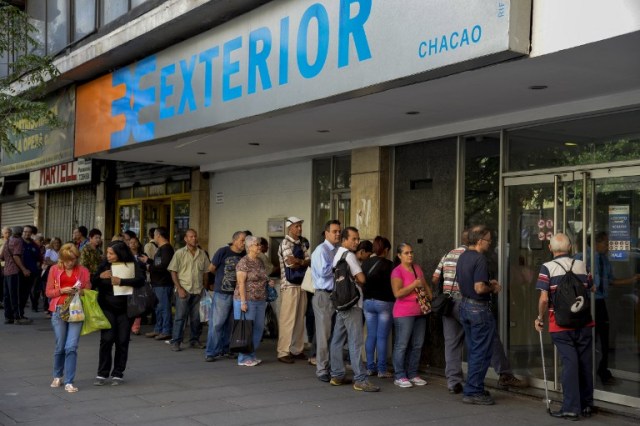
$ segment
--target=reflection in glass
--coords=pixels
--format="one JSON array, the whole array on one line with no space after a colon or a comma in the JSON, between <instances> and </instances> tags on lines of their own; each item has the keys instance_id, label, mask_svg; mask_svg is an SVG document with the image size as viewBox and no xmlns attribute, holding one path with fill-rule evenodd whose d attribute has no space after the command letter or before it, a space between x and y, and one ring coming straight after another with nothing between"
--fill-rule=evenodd
<instances>
[{"instance_id":1,"label":"reflection in glass","mask_svg":"<svg viewBox=\"0 0 640 426\"><path fill-rule=\"evenodd\" d=\"M140 211L141 209L139 204L132 205L121 206L119 211L120 221L120 228L119 232L130 230L136 233L136 235L140 235L140 224L141 218Z\"/></svg>"},{"instance_id":2,"label":"reflection in glass","mask_svg":"<svg viewBox=\"0 0 640 426\"><path fill-rule=\"evenodd\" d=\"M101 0L102 10L102 25L106 25L119 17L127 13L128 9L128 0Z\"/></svg>"},{"instance_id":3,"label":"reflection in glass","mask_svg":"<svg viewBox=\"0 0 640 426\"><path fill-rule=\"evenodd\" d=\"M66 47L69 43L68 35L69 31L69 17L68 2L65 0L49 0L47 3L47 52L50 56L56 54Z\"/></svg>"},{"instance_id":4,"label":"reflection in glass","mask_svg":"<svg viewBox=\"0 0 640 426\"><path fill-rule=\"evenodd\" d=\"M38 41L39 47L33 53L40 55L45 55L46 23L46 6L45 2L37 2L29 1L27 4L27 13L29 16L29 21L37 30L31 35Z\"/></svg>"},{"instance_id":5,"label":"reflection in glass","mask_svg":"<svg viewBox=\"0 0 640 426\"><path fill-rule=\"evenodd\" d=\"M173 234L174 248L177 249L185 246L184 237L189 227L189 223L190 201L188 200L173 201L174 219Z\"/></svg>"},{"instance_id":6,"label":"reflection in glass","mask_svg":"<svg viewBox=\"0 0 640 426\"><path fill-rule=\"evenodd\" d=\"M90 34L95 30L96 24L96 4L95 0L74 0L74 24L75 24L73 40L77 41Z\"/></svg>"}]
</instances>

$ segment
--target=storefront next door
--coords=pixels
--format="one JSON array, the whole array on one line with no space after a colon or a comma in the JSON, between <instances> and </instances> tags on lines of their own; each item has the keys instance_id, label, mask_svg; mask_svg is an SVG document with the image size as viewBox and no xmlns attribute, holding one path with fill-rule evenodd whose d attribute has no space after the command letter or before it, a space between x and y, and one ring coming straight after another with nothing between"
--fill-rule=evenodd
<instances>
[{"instance_id":1,"label":"storefront next door","mask_svg":"<svg viewBox=\"0 0 640 426\"><path fill-rule=\"evenodd\" d=\"M638 274L640 270L640 167L598 168L505 177L505 204L506 258L504 275L508 281L506 298L509 302L507 328L509 349L514 369L530 375L533 386L543 386L542 363L539 336L534 330L533 321L537 315L538 293L535 286L540 266L553 258L548 248L549 238L556 232L563 232L569 236L573 244L572 255L586 251L589 259L593 259L596 248L595 237L606 231L609 240L607 256L611 264L616 285L610 287L605 302L610 320L608 366L615 378L615 384L604 384L595 373L602 356L600 336L594 341L594 355L595 397L600 400L632 406L640 406L640 314ZM550 389L561 390L560 380L562 367L547 332L543 334L545 362ZM595 262L589 261L590 272L600 271ZM603 251L607 250L606 243L598 247Z\"/></svg>"}]
</instances>

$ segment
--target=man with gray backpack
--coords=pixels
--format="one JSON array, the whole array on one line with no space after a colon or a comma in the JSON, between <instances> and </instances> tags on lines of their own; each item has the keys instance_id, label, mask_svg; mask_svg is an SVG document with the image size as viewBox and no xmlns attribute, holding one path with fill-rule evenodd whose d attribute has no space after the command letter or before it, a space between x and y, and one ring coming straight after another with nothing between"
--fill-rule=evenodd
<instances>
[{"instance_id":1,"label":"man with gray backpack","mask_svg":"<svg viewBox=\"0 0 640 426\"><path fill-rule=\"evenodd\" d=\"M363 318L361 288L365 283L365 276L355 254L360 239L358 230L353 227L345 227L341 234L341 245L338 249L333 259L334 279L334 286L331 299L336 312L336 318L330 348L331 376L330 384L336 386L351 383L345 376L345 368L342 353L344 342L348 342L349 353L354 376L353 390L368 392L377 392L381 389L369 382L361 358L363 347ZM354 287L358 291L357 295L353 293Z\"/></svg>"},{"instance_id":2,"label":"man with gray backpack","mask_svg":"<svg viewBox=\"0 0 640 426\"><path fill-rule=\"evenodd\" d=\"M590 417L593 411L592 341L592 329L594 325L588 309L590 296L586 289L593 289L584 261L570 258L571 243L566 235L559 233L551 238L549 248L553 255L553 260L542 265L536 287L540 292L538 304L538 316L534 322L534 327L540 334L543 329L545 312L549 309L549 330L553 343L557 348L563 365L561 378L563 393L563 403L560 411L549 411L552 416L569 420L578 420L579 416Z\"/></svg>"}]
</instances>

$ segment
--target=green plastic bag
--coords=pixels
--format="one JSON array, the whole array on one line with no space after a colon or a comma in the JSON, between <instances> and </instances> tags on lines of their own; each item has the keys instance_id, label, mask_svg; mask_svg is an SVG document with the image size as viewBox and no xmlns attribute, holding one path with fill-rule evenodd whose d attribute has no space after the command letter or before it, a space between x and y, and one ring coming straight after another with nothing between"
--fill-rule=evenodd
<instances>
[{"instance_id":1,"label":"green plastic bag","mask_svg":"<svg viewBox=\"0 0 640 426\"><path fill-rule=\"evenodd\" d=\"M85 335L102 329L110 329L111 325L99 305L97 300L98 292L94 290L84 290L83 296L81 296L85 317L81 332L81 335Z\"/></svg>"}]
</instances>

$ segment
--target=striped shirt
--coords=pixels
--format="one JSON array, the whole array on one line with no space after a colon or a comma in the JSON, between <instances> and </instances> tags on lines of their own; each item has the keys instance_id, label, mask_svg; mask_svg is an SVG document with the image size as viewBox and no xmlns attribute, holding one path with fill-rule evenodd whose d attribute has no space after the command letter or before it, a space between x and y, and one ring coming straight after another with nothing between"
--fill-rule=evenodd
<instances>
[{"instance_id":1,"label":"striped shirt","mask_svg":"<svg viewBox=\"0 0 640 426\"><path fill-rule=\"evenodd\" d=\"M443 275L443 293L458 294L460 292L456 278L456 269L458 258L463 252L467 250L466 246L463 245L453 250L452 250L444 256L442 258L433 274L433 279L440 279L440 276Z\"/></svg>"},{"instance_id":2,"label":"striped shirt","mask_svg":"<svg viewBox=\"0 0 640 426\"><path fill-rule=\"evenodd\" d=\"M552 303L553 296L558 286L561 282L565 274L565 270L568 271L573 260L569 255L562 255L555 257L553 261L547 262L542 265L536 284L536 289L542 291L547 291L549 294L549 332L558 332L572 330L572 329L558 326L555 321L555 315ZM583 282L586 288L592 288L592 283L591 276L587 273L585 263L580 260L575 260L572 270L575 275ZM586 326L593 327L595 323L593 322Z\"/></svg>"}]
</instances>

